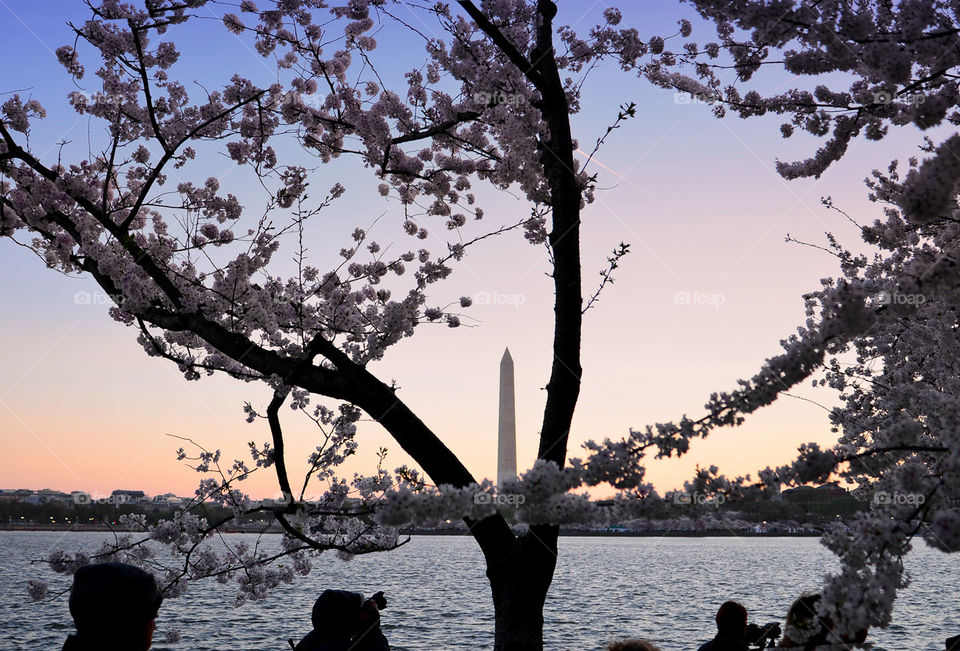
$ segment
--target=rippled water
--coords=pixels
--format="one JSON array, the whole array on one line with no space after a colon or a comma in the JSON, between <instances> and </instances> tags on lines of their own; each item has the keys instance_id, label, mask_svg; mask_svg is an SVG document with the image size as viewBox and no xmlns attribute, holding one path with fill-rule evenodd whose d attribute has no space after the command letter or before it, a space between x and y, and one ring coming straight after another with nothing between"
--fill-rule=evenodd
<instances>
[{"instance_id":1,"label":"rippled water","mask_svg":"<svg viewBox=\"0 0 960 651\"><path fill-rule=\"evenodd\" d=\"M748 608L752 622L780 621L793 598L804 591L817 589L823 572L837 566L833 557L812 538L597 538L575 537L560 539L561 556L546 608L545 647L552 650L596 650L607 640L622 636L646 636L668 651L690 651L712 636L714 612L721 601L734 597ZM466 537L417 537L394 552L341 561L331 555L316 559L311 575L274 592L268 600L233 608L233 587L211 583L163 606L158 623L158 640L170 627L180 631L183 639L172 647L158 642L154 650L195 651L218 649L284 651L287 638L298 639L310 629L309 613L316 595L328 586L370 593L384 589L391 603L383 615L383 629L395 651L492 649L493 614L481 556L473 540ZM57 546L94 548L104 533L0 532L0 650L58 649L72 627L65 598L53 603L34 604L26 597L25 582L31 575L49 579L47 569L28 563ZM949 557L919 543L906 562L915 582L899 596L891 628L870 633L877 649L889 651L940 650L946 637L960 633L959 556ZM68 587L69 579L54 576L52 586Z\"/></svg>"}]
</instances>

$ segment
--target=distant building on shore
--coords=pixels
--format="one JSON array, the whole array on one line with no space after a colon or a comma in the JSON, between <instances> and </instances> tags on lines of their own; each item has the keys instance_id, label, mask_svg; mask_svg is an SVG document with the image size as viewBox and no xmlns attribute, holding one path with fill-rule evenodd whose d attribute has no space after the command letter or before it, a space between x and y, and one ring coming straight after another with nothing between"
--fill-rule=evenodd
<instances>
[{"instance_id":1,"label":"distant building on shore","mask_svg":"<svg viewBox=\"0 0 960 651\"><path fill-rule=\"evenodd\" d=\"M28 503L35 504L68 503L72 501L71 494L50 489L42 489L35 491L28 497L24 501Z\"/></svg>"},{"instance_id":2,"label":"distant building on shore","mask_svg":"<svg viewBox=\"0 0 960 651\"><path fill-rule=\"evenodd\" d=\"M119 489L115 490L108 496L101 494L78 490L66 492L46 488L37 490L25 489L0 489L0 504L10 504L17 503L38 506L52 504L69 504L77 506L85 506L97 504L108 504L117 505L126 504L144 505L159 508L176 507L190 501L171 492L160 494L152 497L140 490Z\"/></svg>"},{"instance_id":3,"label":"distant building on shore","mask_svg":"<svg viewBox=\"0 0 960 651\"><path fill-rule=\"evenodd\" d=\"M125 503L140 504L148 503L149 499L143 491L137 490L118 490L120 489L112 491L111 498L115 504Z\"/></svg>"},{"instance_id":4,"label":"distant building on shore","mask_svg":"<svg viewBox=\"0 0 960 651\"><path fill-rule=\"evenodd\" d=\"M0 502L24 502L29 498L34 495L34 491L27 489L0 489Z\"/></svg>"},{"instance_id":5,"label":"distant building on shore","mask_svg":"<svg viewBox=\"0 0 960 651\"><path fill-rule=\"evenodd\" d=\"M189 500L185 498L180 497L173 493L168 492L161 495L155 495L152 499L152 505L161 507L170 506L178 506Z\"/></svg>"}]
</instances>

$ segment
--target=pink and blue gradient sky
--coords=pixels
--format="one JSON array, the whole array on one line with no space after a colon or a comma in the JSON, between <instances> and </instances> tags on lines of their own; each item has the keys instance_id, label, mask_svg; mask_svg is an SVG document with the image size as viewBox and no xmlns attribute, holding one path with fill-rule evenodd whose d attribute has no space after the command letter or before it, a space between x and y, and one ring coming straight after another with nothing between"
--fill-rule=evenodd
<instances>
[{"instance_id":1,"label":"pink and blue gradient sky","mask_svg":"<svg viewBox=\"0 0 960 651\"><path fill-rule=\"evenodd\" d=\"M613 284L586 317L583 345L583 388L572 434L570 456L578 456L584 439L621 436L629 428L699 414L708 395L754 373L804 318L801 293L817 288L820 277L836 275L835 260L820 251L784 242L785 234L820 244L827 229L855 248L857 229L819 204L826 194L862 223L878 218L881 210L867 201L862 179L874 168L916 153L920 133L909 128L879 143L855 142L848 156L818 180L785 182L773 172L776 157L792 160L809 155L819 144L810 138L780 139L777 118L716 120L706 105L685 103L631 75L608 68L597 71L584 88L583 111L574 119L575 135L588 151L624 102L637 102L637 117L617 130L597 156L601 192L583 214L584 291L591 294L610 250L623 240L632 246ZM230 457L246 458L246 441L270 438L263 423L246 424L241 407L246 400L263 407L270 396L266 387L215 377L188 384L170 363L145 357L131 330L112 321L92 282L49 272L31 251L0 241L0 437L0 487L79 489L105 494L116 488L192 494L199 476L174 459L181 442L167 435L189 437ZM444 304L462 295L481 299L469 311L474 328L423 327L373 368L382 380L396 379L402 396L478 477L495 477L498 363L508 345L516 365L518 464L524 470L533 462L550 360L552 297L544 254L513 233L473 248L451 279L436 288L434 303ZM64 98L73 87L52 51L73 40L65 22L85 20L82 2L0 0L0 94L15 91L40 99L50 116L35 125L32 147L49 159L64 138L81 157L100 127L73 113ZM789 461L800 442L831 440L826 411L812 402L786 397L748 419L740 428L716 432L681 459L650 462L649 477L661 491L681 485L697 464L714 464L733 475ZM328 268L352 228L398 208L375 195L375 180L354 161L323 166L314 182L324 189L341 180L348 191L310 234L314 265ZM188 81L199 78L226 81L233 72L269 78L270 65L211 22L187 29L183 58L172 72ZM636 25L642 36L674 34L678 17L694 19L694 37L706 43L714 35L685 4L662 2L625 3L624 23ZM375 423L363 422L358 437L360 452L343 470L348 474L372 470L379 446L390 448L389 467L411 461ZM381 52L402 54L382 72L396 75L416 64L419 42L391 28L378 36ZM299 468L318 438L310 423L291 414L286 418L289 466ZM516 221L530 210L519 198L484 192L489 228ZM587 31L605 4L563 1L560 19ZM215 158L195 180L216 174L225 189L253 199L229 163ZM276 494L272 474L249 479L244 489L256 497ZM794 393L829 406L832 394L800 386ZM765 91L783 85L788 79L768 72L756 79ZM676 301L678 293L714 297L706 303ZM434 249L445 250L442 227L430 236Z\"/></svg>"}]
</instances>

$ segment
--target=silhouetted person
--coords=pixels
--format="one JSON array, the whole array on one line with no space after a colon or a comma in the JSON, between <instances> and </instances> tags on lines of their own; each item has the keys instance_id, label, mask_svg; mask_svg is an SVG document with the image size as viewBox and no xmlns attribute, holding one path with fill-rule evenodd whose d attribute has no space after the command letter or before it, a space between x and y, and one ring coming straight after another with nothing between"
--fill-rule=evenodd
<instances>
[{"instance_id":1,"label":"silhouetted person","mask_svg":"<svg viewBox=\"0 0 960 651\"><path fill-rule=\"evenodd\" d=\"M698 651L747 651L749 647L745 640L748 615L746 609L740 604L734 601L727 601L719 608L715 618L718 632L714 639L702 645Z\"/></svg>"},{"instance_id":2,"label":"silhouetted person","mask_svg":"<svg viewBox=\"0 0 960 651\"><path fill-rule=\"evenodd\" d=\"M311 617L313 628L295 647L295 651L389 651L389 645L380 628L379 608L386 607L386 602L381 593L370 599L366 599L359 593L337 590L325 590L314 604Z\"/></svg>"},{"instance_id":3,"label":"silhouetted person","mask_svg":"<svg viewBox=\"0 0 960 651\"><path fill-rule=\"evenodd\" d=\"M945 643L945 647L946 651L960 651L960 635L946 639Z\"/></svg>"},{"instance_id":4,"label":"silhouetted person","mask_svg":"<svg viewBox=\"0 0 960 651\"><path fill-rule=\"evenodd\" d=\"M162 602L162 596L152 575L134 566L121 563L99 563L81 567L75 574L68 605L78 631L68 637L62 651L146 651L151 647L157 614Z\"/></svg>"},{"instance_id":5,"label":"silhouetted person","mask_svg":"<svg viewBox=\"0 0 960 651\"><path fill-rule=\"evenodd\" d=\"M817 612L817 605L821 598L820 594L803 595L793 603L787 613L785 635L780 643L781 647L802 647L805 651L814 649L820 645L862 643L866 640L868 630L864 629L851 636L841 636L833 634L834 624L830 619L819 616ZM799 636L803 639L796 639L790 636Z\"/></svg>"},{"instance_id":6,"label":"silhouetted person","mask_svg":"<svg viewBox=\"0 0 960 651\"><path fill-rule=\"evenodd\" d=\"M780 645L784 647L802 647L806 649L811 649L817 645L826 644L828 632L826 622L817 614L817 605L821 597L818 593L799 597L791 606L787 612L785 633Z\"/></svg>"}]
</instances>

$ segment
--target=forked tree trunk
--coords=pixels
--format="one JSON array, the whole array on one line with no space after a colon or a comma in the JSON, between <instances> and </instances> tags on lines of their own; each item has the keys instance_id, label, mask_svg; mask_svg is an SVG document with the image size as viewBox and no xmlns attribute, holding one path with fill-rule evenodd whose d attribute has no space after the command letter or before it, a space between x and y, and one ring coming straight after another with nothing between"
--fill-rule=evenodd
<instances>
[{"instance_id":1,"label":"forked tree trunk","mask_svg":"<svg viewBox=\"0 0 960 651\"><path fill-rule=\"evenodd\" d=\"M555 313L552 369L547 385L538 459L554 462L561 468L565 465L569 432L579 394L582 370L580 356L582 328L582 310L580 240L581 181L577 177L567 98L554 53L552 21L558 10L553 0L537 0L535 43L527 59L470 1L461 0L460 4L509 59L520 68L542 96L535 102L548 128L548 135L539 143L540 159L550 192L552 226L548 239L553 258L553 276L555 292ZM495 651L543 651L543 608L556 565L558 526L535 526L522 536L514 537L501 518L499 542L493 542L475 527L470 527L484 551L494 602L495 618Z\"/></svg>"}]
</instances>

